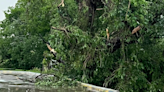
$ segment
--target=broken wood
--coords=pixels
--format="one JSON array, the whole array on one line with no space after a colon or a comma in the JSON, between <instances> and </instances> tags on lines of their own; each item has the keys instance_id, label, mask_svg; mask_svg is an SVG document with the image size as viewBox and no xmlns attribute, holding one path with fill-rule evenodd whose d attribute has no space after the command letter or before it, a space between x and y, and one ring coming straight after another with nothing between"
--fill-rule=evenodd
<instances>
[{"instance_id":1,"label":"broken wood","mask_svg":"<svg viewBox=\"0 0 164 92\"><path fill-rule=\"evenodd\" d=\"M141 28L142 27L138 26L132 30L132 34L133 34L140 30Z\"/></svg>"},{"instance_id":2,"label":"broken wood","mask_svg":"<svg viewBox=\"0 0 164 92\"><path fill-rule=\"evenodd\" d=\"M54 56L56 59L56 55L57 53L48 43L47 45L46 43L47 47ZM62 63L64 64L65 62L60 58L61 59L57 59L57 62Z\"/></svg>"},{"instance_id":3,"label":"broken wood","mask_svg":"<svg viewBox=\"0 0 164 92\"><path fill-rule=\"evenodd\" d=\"M107 38L107 42L109 42L109 35L110 37L108 29L106 27L106 32Z\"/></svg>"},{"instance_id":4,"label":"broken wood","mask_svg":"<svg viewBox=\"0 0 164 92\"><path fill-rule=\"evenodd\" d=\"M53 50L49 44L46 44L48 49L49 49L52 54L53 52L53 56L54 55L57 53L54 49Z\"/></svg>"},{"instance_id":5,"label":"broken wood","mask_svg":"<svg viewBox=\"0 0 164 92\"><path fill-rule=\"evenodd\" d=\"M65 33L70 39L70 35L69 37L68 32L71 32L64 28L57 28L52 26L53 29L65 32Z\"/></svg>"},{"instance_id":6,"label":"broken wood","mask_svg":"<svg viewBox=\"0 0 164 92\"><path fill-rule=\"evenodd\" d=\"M59 9L60 6L64 7L64 0L61 0L61 2L58 6Z\"/></svg>"},{"instance_id":7,"label":"broken wood","mask_svg":"<svg viewBox=\"0 0 164 92\"><path fill-rule=\"evenodd\" d=\"M96 10L104 10L104 8L96 8Z\"/></svg>"},{"instance_id":8,"label":"broken wood","mask_svg":"<svg viewBox=\"0 0 164 92\"><path fill-rule=\"evenodd\" d=\"M65 32L67 30L64 28L60 28L54 27L52 26L53 29L63 31Z\"/></svg>"},{"instance_id":9,"label":"broken wood","mask_svg":"<svg viewBox=\"0 0 164 92\"><path fill-rule=\"evenodd\" d=\"M113 37L115 35L117 35L117 36L113 38L108 41L107 42L111 44L112 45L108 46L111 50L112 53L121 47L121 40L126 39L129 37L133 36L134 34L138 32L141 28L142 27L138 26L137 27L133 29L131 34L127 35L124 36L126 37L119 37L117 34L121 34L119 33L123 31L121 30L122 31L117 31L112 33ZM131 44L137 42L135 40L131 40L131 41L127 43L128 42L124 42L127 44ZM108 40L108 29L106 29L107 39Z\"/></svg>"}]
</instances>

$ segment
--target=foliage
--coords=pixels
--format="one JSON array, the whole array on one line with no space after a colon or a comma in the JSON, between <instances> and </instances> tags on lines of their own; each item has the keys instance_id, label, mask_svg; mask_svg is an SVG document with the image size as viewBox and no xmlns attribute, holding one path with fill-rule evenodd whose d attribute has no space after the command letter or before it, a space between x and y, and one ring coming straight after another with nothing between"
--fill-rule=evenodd
<instances>
[{"instance_id":1,"label":"foliage","mask_svg":"<svg viewBox=\"0 0 164 92\"><path fill-rule=\"evenodd\" d=\"M41 62L48 66L49 60L53 58L57 60L61 59L66 62L52 66L56 69L51 72L61 76L65 76L85 82L120 90L120 92L146 92L148 91L155 92L164 90L163 85L164 81L162 71L163 67L164 55L163 56L164 48L163 50L164 42L163 44L164 14L164 0L64 0L64 6L59 6L62 0L29 0L31 1L23 0L19 0L17 3L15 8L10 7L8 11L5 11L6 19L2 21L0 35L0 57L1 65L8 67L28 69L36 67L41 67ZM46 45L42 41L41 35L45 39L50 42L51 46L57 51L56 57L52 57L44 56L51 54L46 51ZM132 36L131 31L138 26L142 28ZM108 41L106 37L106 29L108 29L110 36ZM50 83L43 83L47 85L54 85L51 80ZM55 85L60 85L59 81Z\"/></svg>"},{"instance_id":2,"label":"foliage","mask_svg":"<svg viewBox=\"0 0 164 92\"><path fill-rule=\"evenodd\" d=\"M68 87L69 86L74 87L78 84L77 83L75 80L71 81L73 80L68 80L67 77L61 76L52 76L54 77L50 76L52 77L48 76L43 76L43 78L39 79L36 80L39 81L35 84L41 86L46 86L55 88L60 87Z\"/></svg>"}]
</instances>

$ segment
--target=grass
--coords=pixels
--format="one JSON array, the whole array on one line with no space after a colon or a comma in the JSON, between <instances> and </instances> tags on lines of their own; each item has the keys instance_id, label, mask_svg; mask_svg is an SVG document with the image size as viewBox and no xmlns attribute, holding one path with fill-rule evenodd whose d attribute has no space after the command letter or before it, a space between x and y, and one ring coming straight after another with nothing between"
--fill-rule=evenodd
<instances>
[{"instance_id":1,"label":"grass","mask_svg":"<svg viewBox=\"0 0 164 92\"><path fill-rule=\"evenodd\" d=\"M36 68L34 68L30 70L17 69L9 68L0 68L0 70L6 70L19 71L26 71L38 73L41 73L40 69Z\"/></svg>"}]
</instances>

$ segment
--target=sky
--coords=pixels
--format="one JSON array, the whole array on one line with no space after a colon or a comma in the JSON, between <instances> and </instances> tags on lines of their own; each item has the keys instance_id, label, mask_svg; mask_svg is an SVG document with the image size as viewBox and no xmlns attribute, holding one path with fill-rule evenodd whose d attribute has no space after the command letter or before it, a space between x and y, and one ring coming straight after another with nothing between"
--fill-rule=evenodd
<instances>
[{"instance_id":1,"label":"sky","mask_svg":"<svg viewBox=\"0 0 164 92\"><path fill-rule=\"evenodd\" d=\"M7 7L13 6L13 8L18 0L0 0L0 21L4 20L5 18L4 11L5 11L9 8Z\"/></svg>"}]
</instances>

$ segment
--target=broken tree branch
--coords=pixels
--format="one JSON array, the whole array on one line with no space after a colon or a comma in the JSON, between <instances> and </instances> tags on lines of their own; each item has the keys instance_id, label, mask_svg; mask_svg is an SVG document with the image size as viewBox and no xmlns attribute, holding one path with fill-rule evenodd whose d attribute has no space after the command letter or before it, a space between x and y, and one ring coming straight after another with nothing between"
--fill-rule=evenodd
<instances>
[{"instance_id":1,"label":"broken tree branch","mask_svg":"<svg viewBox=\"0 0 164 92\"><path fill-rule=\"evenodd\" d=\"M56 59L56 55L57 53L48 43L47 45L46 43L47 47L54 56ZM60 63L64 63L63 59L62 61L61 59L61 58L56 60Z\"/></svg>"},{"instance_id":2,"label":"broken tree branch","mask_svg":"<svg viewBox=\"0 0 164 92\"><path fill-rule=\"evenodd\" d=\"M51 53L56 54L57 53L54 49L53 50L49 44L46 44L48 49L49 49Z\"/></svg>"},{"instance_id":3,"label":"broken tree branch","mask_svg":"<svg viewBox=\"0 0 164 92\"><path fill-rule=\"evenodd\" d=\"M96 10L104 10L104 8L96 8Z\"/></svg>"},{"instance_id":4,"label":"broken tree branch","mask_svg":"<svg viewBox=\"0 0 164 92\"><path fill-rule=\"evenodd\" d=\"M117 35L118 34L123 30L119 31L117 31L117 33L116 35L115 33L116 37L114 37L114 38L109 40L108 43L109 43L112 45L108 47L110 48L112 53L118 49L120 48L122 43L121 44L121 40L126 39L129 37L133 36L136 32L138 32L141 28L142 27L138 26L137 27L133 29L131 34L124 36L126 37L121 37ZM131 44L137 42L135 40L131 40L131 41L126 44ZM106 31L108 31L107 28Z\"/></svg>"},{"instance_id":5,"label":"broken tree branch","mask_svg":"<svg viewBox=\"0 0 164 92\"><path fill-rule=\"evenodd\" d=\"M64 7L64 0L61 0L61 2L58 6L59 9L60 6Z\"/></svg>"},{"instance_id":6,"label":"broken tree branch","mask_svg":"<svg viewBox=\"0 0 164 92\"><path fill-rule=\"evenodd\" d=\"M39 34L40 37L46 45L47 47L54 56L56 58L57 51L54 50L50 45L50 43L45 41L43 37ZM64 61L60 58L61 59L57 59L57 60L59 63L63 63L64 65L65 61Z\"/></svg>"},{"instance_id":7,"label":"broken tree branch","mask_svg":"<svg viewBox=\"0 0 164 92\"><path fill-rule=\"evenodd\" d=\"M132 34L133 34L140 30L141 28L142 27L138 26L132 30Z\"/></svg>"},{"instance_id":8,"label":"broken tree branch","mask_svg":"<svg viewBox=\"0 0 164 92\"><path fill-rule=\"evenodd\" d=\"M52 26L52 29L59 30L65 32L65 33L70 39L70 35L69 37L68 32L71 32L64 28L57 28Z\"/></svg>"},{"instance_id":9,"label":"broken tree branch","mask_svg":"<svg viewBox=\"0 0 164 92\"><path fill-rule=\"evenodd\" d=\"M52 26L53 29L63 31L65 32L67 30L64 28L60 28L54 27Z\"/></svg>"},{"instance_id":10,"label":"broken tree branch","mask_svg":"<svg viewBox=\"0 0 164 92\"><path fill-rule=\"evenodd\" d=\"M109 32L107 28L106 28L107 40L108 43L109 41Z\"/></svg>"}]
</instances>

